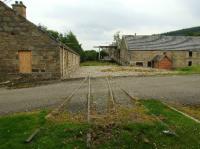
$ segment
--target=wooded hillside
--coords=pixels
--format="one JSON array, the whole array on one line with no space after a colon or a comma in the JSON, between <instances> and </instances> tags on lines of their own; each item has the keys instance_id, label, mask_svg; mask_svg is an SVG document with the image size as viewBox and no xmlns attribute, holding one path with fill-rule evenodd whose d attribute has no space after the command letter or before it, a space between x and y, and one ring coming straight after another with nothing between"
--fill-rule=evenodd
<instances>
[{"instance_id":1,"label":"wooded hillside","mask_svg":"<svg viewBox=\"0 0 200 149\"><path fill-rule=\"evenodd\" d=\"M200 36L200 27L193 27L191 28L183 29L175 31L167 32L168 33L164 33L161 35L174 36Z\"/></svg>"}]
</instances>

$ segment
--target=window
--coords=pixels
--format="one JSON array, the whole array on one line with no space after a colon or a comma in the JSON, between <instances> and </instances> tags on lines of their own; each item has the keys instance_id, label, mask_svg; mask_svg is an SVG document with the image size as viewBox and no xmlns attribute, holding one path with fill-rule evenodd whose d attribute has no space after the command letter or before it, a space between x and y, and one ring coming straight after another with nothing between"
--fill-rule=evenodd
<instances>
[{"instance_id":1,"label":"window","mask_svg":"<svg viewBox=\"0 0 200 149\"><path fill-rule=\"evenodd\" d=\"M189 61L188 64L188 66L192 66L192 61Z\"/></svg>"},{"instance_id":2,"label":"window","mask_svg":"<svg viewBox=\"0 0 200 149\"><path fill-rule=\"evenodd\" d=\"M189 57L192 57L193 56L193 52L191 51L189 51Z\"/></svg>"},{"instance_id":3,"label":"window","mask_svg":"<svg viewBox=\"0 0 200 149\"><path fill-rule=\"evenodd\" d=\"M143 62L136 62L136 66L141 67L143 67Z\"/></svg>"},{"instance_id":4,"label":"window","mask_svg":"<svg viewBox=\"0 0 200 149\"><path fill-rule=\"evenodd\" d=\"M150 61L148 61L148 67L152 67L152 62Z\"/></svg>"},{"instance_id":5,"label":"window","mask_svg":"<svg viewBox=\"0 0 200 149\"><path fill-rule=\"evenodd\" d=\"M32 69L32 72L39 72L39 69Z\"/></svg>"},{"instance_id":6,"label":"window","mask_svg":"<svg viewBox=\"0 0 200 149\"><path fill-rule=\"evenodd\" d=\"M41 72L46 72L45 69L41 69Z\"/></svg>"}]
</instances>

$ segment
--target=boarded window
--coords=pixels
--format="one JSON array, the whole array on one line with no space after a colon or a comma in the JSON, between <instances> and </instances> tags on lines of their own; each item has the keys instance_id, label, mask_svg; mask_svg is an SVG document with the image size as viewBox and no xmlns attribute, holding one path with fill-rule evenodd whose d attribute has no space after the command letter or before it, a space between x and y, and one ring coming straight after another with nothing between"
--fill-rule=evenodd
<instances>
[{"instance_id":1,"label":"boarded window","mask_svg":"<svg viewBox=\"0 0 200 149\"><path fill-rule=\"evenodd\" d=\"M192 61L189 61L188 64L188 66L192 66Z\"/></svg>"},{"instance_id":2,"label":"boarded window","mask_svg":"<svg viewBox=\"0 0 200 149\"><path fill-rule=\"evenodd\" d=\"M32 71L32 56L31 51L20 51L18 52L19 56L19 72L22 73L31 73Z\"/></svg>"},{"instance_id":3,"label":"boarded window","mask_svg":"<svg viewBox=\"0 0 200 149\"><path fill-rule=\"evenodd\" d=\"M136 66L141 67L143 67L143 62L136 62Z\"/></svg>"},{"instance_id":4,"label":"boarded window","mask_svg":"<svg viewBox=\"0 0 200 149\"><path fill-rule=\"evenodd\" d=\"M191 51L189 51L189 57L192 57L193 56L193 52Z\"/></svg>"}]
</instances>

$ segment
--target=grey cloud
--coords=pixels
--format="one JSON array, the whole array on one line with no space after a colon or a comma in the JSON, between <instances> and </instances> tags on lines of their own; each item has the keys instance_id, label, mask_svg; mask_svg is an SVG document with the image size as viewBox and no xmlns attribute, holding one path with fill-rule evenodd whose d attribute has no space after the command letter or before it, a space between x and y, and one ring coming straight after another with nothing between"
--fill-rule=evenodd
<instances>
[{"instance_id":1,"label":"grey cloud","mask_svg":"<svg viewBox=\"0 0 200 149\"><path fill-rule=\"evenodd\" d=\"M147 34L164 32L185 27L194 26L199 25L200 21L200 12L198 7L200 6L200 0L168 0L170 1L162 0L93 0L79 0L69 1L63 0L51 1L43 0L40 6L36 5L41 2L38 0L31 1L29 0L24 0L25 5L26 3L28 10L30 7L29 15L29 19L34 21L34 23L41 23L53 29L64 32L70 30L71 30L77 34L77 36L83 44L83 47L90 50L93 46L93 44L98 44L107 43L107 41L112 41L112 37L115 32L120 30L121 31L129 34L134 32ZM150 6L144 4L150 4Z\"/></svg>"}]
</instances>

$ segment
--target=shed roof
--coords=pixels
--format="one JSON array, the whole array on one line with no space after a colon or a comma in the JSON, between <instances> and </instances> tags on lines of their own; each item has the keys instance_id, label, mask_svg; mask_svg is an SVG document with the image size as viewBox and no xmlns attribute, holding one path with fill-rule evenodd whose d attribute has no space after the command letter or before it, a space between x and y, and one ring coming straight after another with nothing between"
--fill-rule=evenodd
<instances>
[{"instance_id":1,"label":"shed roof","mask_svg":"<svg viewBox=\"0 0 200 149\"><path fill-rule=\"evenodd\" d=\"M156 55L153 59L152 61L156 62L160 62L161 61L165 58L166 58L170 61L171 61L169 57L165 55Z\"/></svg>"},{"instance_id":2,"label":"shed roof","mask_svg":"<svg viewBox=\"0 0 200 149\"><path fill-rule=\"evenodd\" d=\"M170 50L174 51L178 50L182 51L183 50L200 50L200 37L184 36L174 36L156 35L143 35L139 36L129 35L124 35L123 38L124 39L127 46L128 50L136 50L142 51L142 50L146 51L146 50L150 51L157 50L164 50L168 51Z\"/></svg>"}]
</instances>

